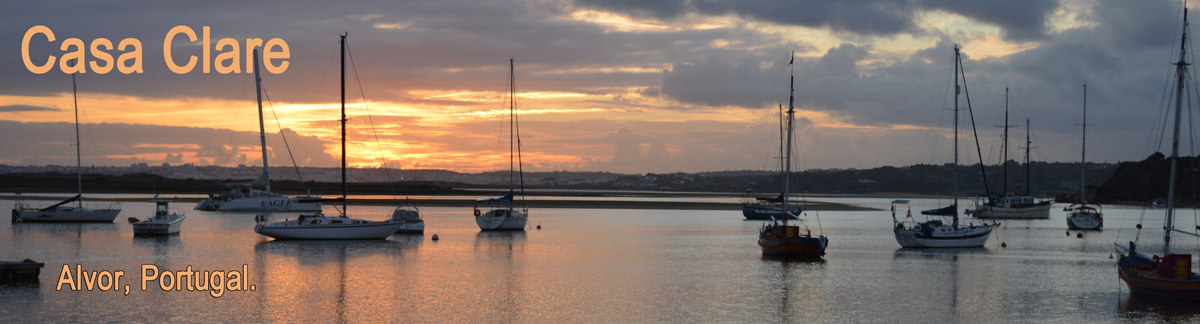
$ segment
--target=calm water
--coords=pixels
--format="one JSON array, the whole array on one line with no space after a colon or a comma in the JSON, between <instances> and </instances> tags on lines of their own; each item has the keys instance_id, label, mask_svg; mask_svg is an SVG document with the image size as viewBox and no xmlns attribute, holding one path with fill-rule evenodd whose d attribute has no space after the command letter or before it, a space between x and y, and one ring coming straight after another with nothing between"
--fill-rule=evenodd
<instances>
[{"instance_id":1,"label":"calm water","mask_svg":"<svg viewBox=\"0 0 1200 324\"><path fill-rule=\"evenodd\" d=\"M814 233L822 232L832 240L824 262L791 262L763 259L755 242L761 222L743 221L739 211L531 209L530 226L543 225L543 229L512 233L480 233L468 208L424 208L426 235L398 235L380 242L274 242L253 232L253 215L198 212L178 203L188 216L181 235L167 238L134 238L125 217L145 217L153 207L150 203L128 203L114 224L0 224L0 260L35 259L46 263L39 285L0 286L0 321L116 322L217 321L394 322L1005 322L1019 321L1121 322L1200 321L1200 308L1132 297L1118 280L1111 255L1113 242L1131 240L1142 210L1106 207L1106 231L1066 236L1063 206L1054 207L1050 221L1007 221L985 248L958 250L901 250L894 240L889 212L821 212L807 221ZM140 265L153 263L163 270L238 270L245 264L255 291L228 291L218 299L201 292L151 290L140 291ZM82 264L85 270L124 270L132 292L55 291L62 264ZM1142 248L1149 252L1159 249L1161 210L1145 212ZM382 220L390 208L350 207L354 216ZM1200 240L1177 238L1179 249L1200 250ZM855 203L886 209L887 199L856 199ZM1196 217L1193 211L1183 211L1180 223L1189 227ZM914 211L938 205L932 199L914 202Z\"/></svg>"}]
</instances>

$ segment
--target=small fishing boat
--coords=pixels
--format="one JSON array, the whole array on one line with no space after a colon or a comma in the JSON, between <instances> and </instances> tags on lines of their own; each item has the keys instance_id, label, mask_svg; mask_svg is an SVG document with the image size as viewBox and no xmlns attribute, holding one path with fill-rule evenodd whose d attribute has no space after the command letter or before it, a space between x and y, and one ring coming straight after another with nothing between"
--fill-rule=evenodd
<instances>
[{"instance_id":1,"label":"small fishing boat","mask_svg":"<svg viewBox=\"0 0 1200 324\"><path fill-rule=\"evenodd\" d=\"M962 227L959 220L958 197L958 143L959 81L961 62L960 48L955 44L954 49L955 70L954 119L954 162L952 167L954 175L953 203L946 207L922 211L921 214L929 216L949 217L952 223L946 224L938 219L928 219L923 222L918 222L907 217L905 221L896 219L893 212L894 225L893 229L896 240L903 248L958 248L981 247L987 242L993 229L999 226L999 223L985 223L980 225L970 224ZM893 205L892 210L901 202L907 205L907 201L896 201ZM984 179L986 191L986 173ZM968 110L970 105L968 101Z\"/></svg>"},{"instance_id":2,"label":"small fishing boat","mask_svg":"<svg viewBox=\"0 0 1200 324\"><path fill-rule=\"evenodd\" d=\"M277 239L334 240L352 240L385 239L398 231L405 223L391 220L383 221L372 221L348 217L346 170L346 149L345 132L347 119L345 112L345 39L346 35L342 35L340 42L342 58L341 70L342 84L341 94L342 102L341 108L342 146L342 182L341 215L335 216L326 216L320 212L313 214L301 215L295 220L286 219L282 221L273 221L270 214L257 214L255 232L267 236ZM258 80L258 53L255 49L255 75Z\"/></svg>"},{"instance_id":3,"label":"small fishing boat","mask_svg":"<svg viewBox=\"0 0 1200 324\"><path fill-rule=\"evenodd\" d=\"M1166 204L1162 255L1149 256L1139 253L1135 242L1130 241L1126 247L1115 243L1119 257L1117 264L1119 278L1124 281L1132 293L1193 301L1200 300L1200 275L1192 271L1192 254L1173 253L1171 243L1171 233L1179 233L1192 236L1200 236L1195 232L1176 229L1174 209L1176 205L1176 177L1178 168L1179 152L1180 124L1184 97L1188 95L1185 90L1186 80L1189 76L1187 69L1190 63L1186 62L1188 43L1187 33L1188 29L1187 9L1184 8L1183 38L1177 63L1175 63L1174 120L1174 126L1170 160L1170 174Z\"/></svg>"},{"instance_id":4,"label":"small fishing boat","mask_svg":"<svg viewBox=\"0 0 1200 324\"><path fill-rule=\"evenodd\" d=\"M1099 205L1091 204L1087 204L1086 187L1086 130L1087 126L1086 117L1086 83L1083 87L1084 98L1083 103L1083 122L1081 158L1081 176L1080 189L1076 204L1071 205L1067 209L1070 213L1066 220L1069 229L1074 230L1101 230L1103 226L1103 217L1101 209Z\"/></svg>"},{"instance_id":5,"label":"small fishing boat","mask_svg":"<svg viewBox=\"0 0 1200 324\"><path fill-rule=\"evenodd\" d=\"M47 207L39 208L29 206L22 200L18 200L12 211L12 222L112 222L119 214L121 210L119 204L96 208L90 208L83 205L82 186L82 169L80 145L79 124L78 117L79 113L77 96L76 77L72 73L72 79L75 119L75 130L77 165L77 195Z\"/></svg>"},{"instance_id":6,"label":"small fishing boat","mask_svg":"<svg viewBox=\"0 0 1200 324\"><path fill-rule=\"evenodd\" d=\"M790 215L777 219L773 219L771 223L763 226L760 230L758 244L764 256L790 258L800 258L813 259L823 257L829 242L827 237L820 235L814 236L808 228L801 229L798 225L789 225L788 219L800 216L784 212ZM791 139L794 126L794 73L790 84L789 103L786 124L786 150L784 158L784 183L782 197L788 197L790 192L790 181L792 141ZM781 203L782 211L790 211L788 199L782 199ZM794 63L794 52L792 61ZM790 61L789 66L793 65Z\"/></svg>"},{"instance_id":7,"label":"small fishing boat","mask_svg":"<svg viewBox=\"0 0 1200 324\"><path fill-rule=\"evenodd\" d=\"M485 231L524 230L528 220L528 208L518 204L515 200L514 192L518 185L522 197L524 197L523 168L520 154L521 150L519 130L515 100L515 92L514 60L510 58L509 98L510 118L510 177L508 193L503 197L477 200L473 210L476 222L480 229ZM484 204L487 211L481 211L480 204ZM512 164L516 157L516 167Z\"/></svg>"},{"instance_id":8,"label":"small fishing boat","mask_svg":"<svg viewBox=\"0 0 1200 324\"><path fill-rule=\"evenodd\" d=\"M134 235L163 235L176 234L180 232L182 223L186 216L182 213L171 213L168 206L169 200L153 200L156 204L155 212L152 216L145 220L138 221L131 224L133 228Z\"/></svg>"},{"instance_id":9,"label":"small fishing boat","mask_svg":"<svg viewBox=\"0 0 1200 324\"><path fill-rule=\"evenodd\" d=\"M424 233L425 225L424 221L420 217L420 212L418 208L410 204L397 207L394 211L390 220L393 222L401 223L401 226L397 229L396 233L405 234L419 234Z\"/></svg>"}]
</instances>

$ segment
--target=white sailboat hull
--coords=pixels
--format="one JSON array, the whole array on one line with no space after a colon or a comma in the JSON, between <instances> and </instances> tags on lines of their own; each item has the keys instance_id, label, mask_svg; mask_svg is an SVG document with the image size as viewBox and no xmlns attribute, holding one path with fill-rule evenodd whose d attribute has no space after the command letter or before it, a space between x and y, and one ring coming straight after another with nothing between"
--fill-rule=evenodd
<instances>
[{"instance_id":1,"label":"white sailboat hull","mask_svg":"<svg viewBox=\"0 0 1200 324\"><path fill-rule=\"evenodd\" d=\"M494 230L498 231L509 230L524 230L527 223L527 214L515 210L497 209L476 217L476 221L481 230Z\"/></svg>"},{"instance_id":2,"label":"white sailboat hull","mask_svg":"<svg viewBox=\"0 0 1200 324\"><path fill-rule=\"evenodd\" d=\"M335 224L328 223L330 219L338 220L338 218L324 217L321 224L309 224L310 219L302 220L306 223L300 224L301 220L290 220L255 226L255 232L272 238L284 240L352 240L375 239L386 239L398 230L403 224L398 222L374 222L357 220L346 218L339 219L347 223Z\"/></svg>"},{"instance_id":3,"label":"white sailboat hull","mask_svg":"<svg viewBox=\"0 0 1200 324\"><path fill-rule=\"evenodd\" d=\"M991 232L998 225L984 225L982 226L977 226L954 229L948 226L944 226L946 232L941 232L936 229L928 232L922 231L919 227L906 229L898 227L894 228L894 233L898 242L902 247L909 248L959 248L982 247L990 237Z\"/></svg>"},{"instance_id":4,"label":"white sailboat hull","mask_svg":"<svg viewBox=\"0 0 1200 324\"><path fill-rule=\"evenodd\" d=\"M283 197L269 198L251 197L245 198L233 199L220 203L216 210L219 211L299 211L303 212L308 211L320 211L322 207L320 202L301 202L298 198ZM202 201L201 204L206 203Z\"/></svg>"},{"instance_id":5,"label":"white sailboat hull","mask_svg":"<svg viewBox=\"0 0 1200 324\"><path fill-rule=\"evenodd\" d=\"M151 218L150 220L143 221L132 224L134 235L163 235L176 234L181 231L181 225L186 216L184 215L170 215L168 218L164 219Z\"/></svg>"},{"instance_id":6,"label":"white sailboat hull","mask_svg":"<svg viewBox=\"0 0 1200 324\"><path fill-rule=\"evenodd\" d=\"M94 209L71 207L64 207L45 211L36 209L13 209L13 216L14 220L20 220L26 222L111 222L120 214L120 209Z\"/></svg>"},{"instance_id":7,"label":"white sailboat hull","mask_svg":"<svg viewBox=\"0 0 1200 324\"><path fill-rule=\"evenodd\" d=\"M1098 230L1102 228L1103 221L1096 214L1086 213L1072 213L1067 219L1069 229L1080 230Z\"/></svg>"}]
</instances>

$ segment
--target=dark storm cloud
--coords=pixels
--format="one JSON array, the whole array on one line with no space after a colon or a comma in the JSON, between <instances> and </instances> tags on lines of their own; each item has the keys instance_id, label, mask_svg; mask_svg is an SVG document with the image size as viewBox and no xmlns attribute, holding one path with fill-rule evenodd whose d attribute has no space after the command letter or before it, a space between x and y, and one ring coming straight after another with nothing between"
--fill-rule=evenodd
<instances>
[{"instance_id":1,"label":"dark storm cloud","mask_svg":"<svg viewBox=\"0 0 1200 324\"><path fill-rule=\"evenodd\" d=\"M0 112L16 112L39 111L58 111L61 109L47 107L24 105L0 105Z\"/></svg>"},{"instance_id":2,"label":"dark storm cloud","mask_svg":"<svg viewBox=\"0 0 1200 324\"><path fill-rule=\"evenodd\" d=\"M916 20L921 11L943 10L1000 27L1006 39L1015 40L1033 40L1043 38L1046 32L1046 18L1060 5L1054 0L995 1L981 0L908 0L904 1L880 0L827 1L819 0L784 1L770 0L677 0L667 1L591 0L578 0L579 5L639 16L672 19L691 11L707 15L721 15L732 14L755 20L763 20L781 24L811 27L827 27L833 30L865 35L885 36L901 33L920 33Z\"/></svg>"},{"instance_id":3,"label":"dark storm cloud","mask_svg":"<svg viewBox=\"0 0 1200 324\"><path fill-rule=\"evenodd\" d=\"M503 91L507 73L507 58L515 56L520 89L535 91L571 91L589 93L609 93L623 87L656 87L661 80L657 73L600 73L587 70L623 66L654 69L663 66L665 58L693 60L709 53L733 52L737 49L711 49L714 39L735 39L754 44L783 44L779 37L736 28L639 33L608 32L601 26L563 18L563 6L554 3L514 1L371 2L333 3L320 1L243 3L237 2L196 3L161 2L100 4L89 2L32 2L17 11L0 12L0 49L0 92L7 94L40 95L51 93L62 74L56 70L43 75L31 74L22 63L19 48L24 31L37 24L51 27L60 44L64 38L77 37L87 42L101 36L117 42L128 36L142 41L144 75L124 75L114 72L91 76L102 80L79 90L152 97L204 97L246 99L252 96L252 78L248 75L202 74L199 64L191 74L179 75L168 71L162 56L163 37L172 26L186 25L201 33L201 26L211 26L212 41L229 36L242 42L248 37L286 39L293 57L286 74L262 76L274 100L297 102L327 101L337 99L338 56L337 35L348 31L353 60L348 62L350 88L356 88L355 81L360 79L369 100L409 100L406 90L419 89ZM61 51L38 37L32 50L35 63ZM180 61L187 54L200 55L200 49L179 36L173 50ZM565 69L576 69L582 72L556 73Z\"/></svg>"},{"instance_id":4,"label":"dark storm cloud","mask_svg":"<svg viewBox=\"0 0 1200 324\"><path fill-rule=\"evenodd\" d=\"M1172 72L1172 54L1177 52L1180 33L1178 3L1171 1L1126 2L1121 0L1096 2L1083 18L1094 24L1050 34L1035 47L1003 57L974 58L970 47L963 49L967 84L981 136L991 138L998 135L991 125L1002 124L1004 88L1011 88L1013 123L1027 117L1033 119L1034 131L1065 142L1051 144L1043 143L1040 147L1058 146L1058 150L1045 150L1046 159L1071 161L1078 147L1083 83L1089 84L1089 123L1098 126L1089 132L1091 143L1124 143L1126 149L1100 148L1094 158L1104 161L1139 159L1158 148L1144 148L1154 122L1163 107L1163 88ZM948 127L951 121L944 109L951 106L952 39L945 36L936 45L900 58L879 56L870 45L841 44L817 58L796 58L796 103L798 107L825 111L859 125L907 124L934 127ZM759 55L745 54L671 65L663 74L662 95L697 106L728 106L772 107L787 100L787 57L765 59ZM718 89L742 89L743 94L712 93Z\"/></svg>"}]
</instances>

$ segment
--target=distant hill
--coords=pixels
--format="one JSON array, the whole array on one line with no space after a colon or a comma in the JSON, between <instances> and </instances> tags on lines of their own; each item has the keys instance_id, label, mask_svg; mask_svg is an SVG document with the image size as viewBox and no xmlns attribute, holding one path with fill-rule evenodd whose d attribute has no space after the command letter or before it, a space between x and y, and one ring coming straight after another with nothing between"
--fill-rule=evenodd
<instances>
[{"instance_id":1,"label":"distant hill","mask_svg":"<svg viewBox=\"0 0 1200 324\"><path fill-rule=\"evenodd\" d=\"M771 193L780 192L782 177L779 171L740 170L696 173L626 174L603 172L525 172L525 188L550 189L686 191L700 192ZM837 194L904 193L930 195L950 195L953 187L953 174L949 165L919 165L866 169L808 170L793 173L791 188L796 193ZM84 167L84 185L88 192L128 192L197 193L221 191L221 182L250 181L262 172L261 167L230 167L179 165L150 166L140 164L127 167ZM511 175L506 171L465 173L443 170L405 170L370 168L347 170L349 181L355 183L350 189L361 194L423 193L432 194L456 192L451 188L506 188ZM12 166L0 165L0 190L13 191L22 188L27 192L74 192L74 166ZM340 192L340 170L336 168L307 168L271 167L273 190L296 195L310 190L315 194L332 194ZM1033 162L1032 167L1032 195L1047 197L1069 195L1078 190L1079 168L1078 163L1057 163ZM983 180L976 165L959 167L959 192L963 197L985 195ZM1008 193L1023 193L1026 187L1023 164L1009 161ZM1101 184L1118 168L1114 164L1088 163L1088 185ZM1003 186L1001 165L986 166L989 192L997 195Z\"/></svg>"},{"instance_id":2,"label":"distant hill","mask_svg":"<svg viewBox=\"0 0 1200 324\"><path fill-rule=\"evenodd\" d=\"M1170 177L1170 161L1161 153L1154 153L1144 160L1136 162L1123 162L1118 165L1113 175L1103 182L1095 192L1095 200L1099 203L1126 203L1147 204L1158 198L1166 198L1168 194L1168 181ZM1183 203L1192 204L1197 203L1197 184L1200 168L1199 161L1194 157L1181 157L1178 162L1178 168L1176 176L1176 198Z\"/></svg>"}]
</instances>

